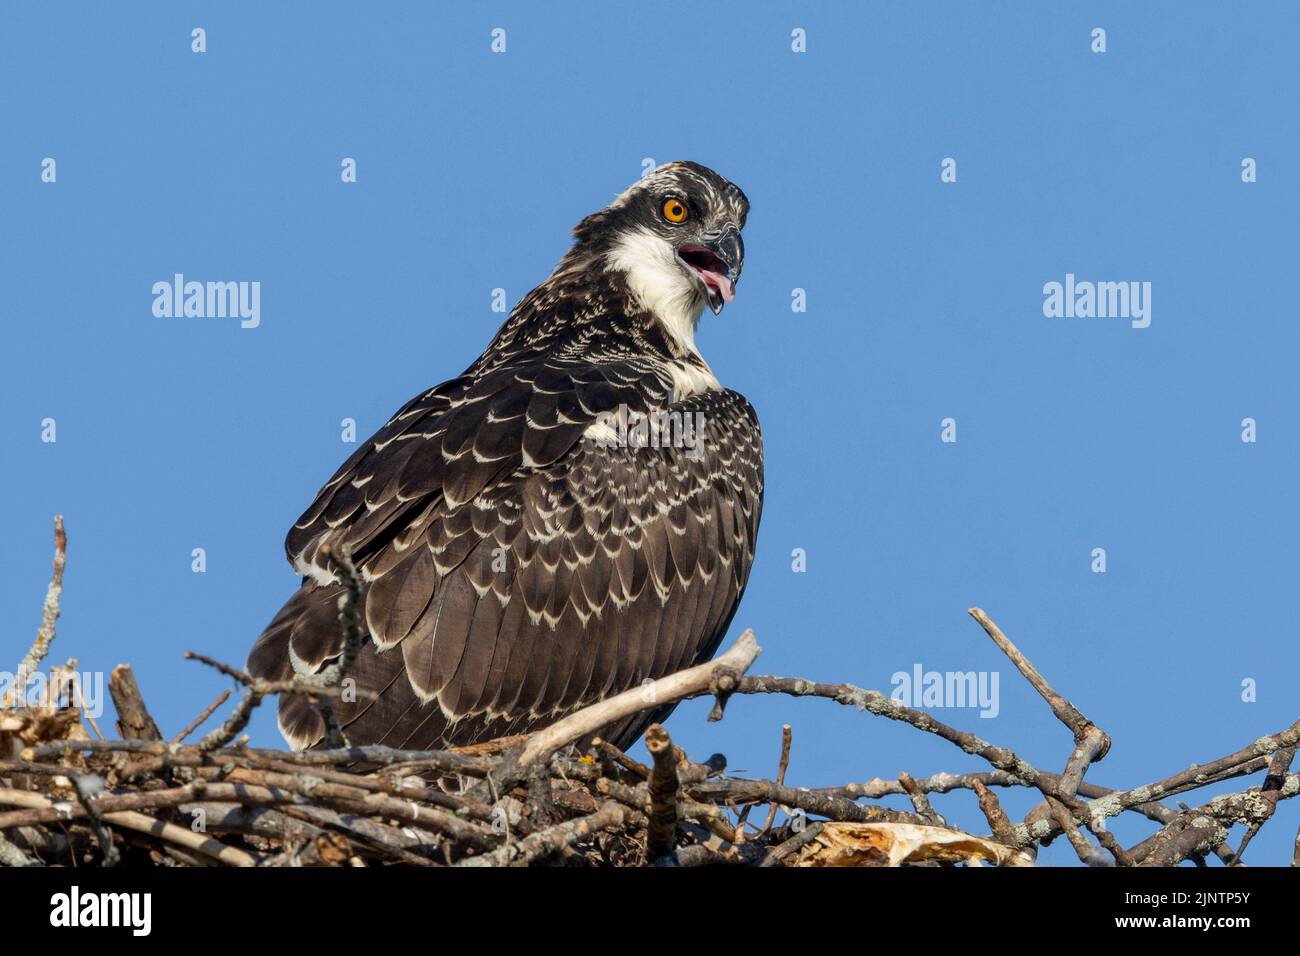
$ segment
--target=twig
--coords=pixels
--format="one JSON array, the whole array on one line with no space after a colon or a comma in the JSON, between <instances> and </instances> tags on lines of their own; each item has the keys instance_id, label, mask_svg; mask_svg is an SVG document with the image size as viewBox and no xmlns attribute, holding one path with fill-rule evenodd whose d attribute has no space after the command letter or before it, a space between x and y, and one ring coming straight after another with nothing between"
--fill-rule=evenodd
<instances>
[{"instance_id":1,"label":"twig","mask_svg":"<svg viewBox=\"0 0 1300 956\"><path fill-rule=\"evenodd\" d=\"M696 845L679 847L671 854L658 857L652 865L664 867L692 867L708 865L758 865L767 854L762 847L754 843L736 844L693 824L683 824L682 828L689 836L698 841Z\"/></svg>"},{"instance_id":2,"label":"twig","mask_svg":"<svg viewBox=\"0 0 1300 956\"><path fill-rule=\"evenodd\" d=\"M493 836L489 830L463 819L446 809L425 807L411 799L393 797L352 786L330 782L307 774L294 774L271 771L248 770L240 768L227 775L229 781L275 788L328 802L337 808L360 814L373 813L401 820L444 834L467 846L482 849L494 845Z\"/></svg>"},{"instance_id":3,"label":"twig","mask_svg":"<svg viewBox=\"0 0 1300 956\"><path fill-rule=\"evenodd\" d=\"M970 782L976 794L979 806L989 823L994 838L1000 842L1010 846L1019 846L1014 830L996 795L986 787L982 780L975 778Z\"/></svg>"},{"instance_id":4,"label":"twig","mask_svg":"<svg viewBox=\"0 0 1300 956\"><path fill-rule=\"evenodd\" d=\"M527 734L517 734L460 746L449 747L447 752L472 756L489 755L499 754L527 740Z\"/></svg>"},{"instance_id":5,"label":"twig","mask_svg":"<svg viewBox=\"0 0 1300 956\"><path fill-rule=\"evenodd\" d=\"M93 804L93 798L103 791L104 780L96 775L78 775L73 777L74 789L79 802L91 819L94 832L101 851L103 867L115 867L120 861L120 854L114 845L111 833L105 825L97 809Z\"/></svg>"},{"instance_id":6,"label":"twig","mask_svg":"<svg viewBox=\"0 0 1300 956\"><path fill-rule=\"evenodd\" d=\"M35 640L17 668L13 690L18 696L17 704L22 705L31 675L38 669L48 653L51 644L56 635L56 624L60 614L60 602L64 570L66 562L67 539L62 516L57 514L54 519L55 552L52 563L52 576L42 608L42 621Z\"/></svg>"},{"instance_id":7,"label":"twig","mask_svg":"<svg viewBox=\"0 0 1300 956\"><path fill-rule=\"evenodd\" d=\"M1296 753L1296 747L1292 746L1275 751L1271 758L1265 780L1261 787L1264 804L1250 824L1229 865L1239 865L1244 851L1262 827L1273 815L1285 784L1287 773Z\"/></svg>"},{"instance_id":8,"label":"twig","mask_svg":"<svg viewBox=\"0 0 1300 956\"><path fill-rule=\"evenodd\" d=\"M786 772L788 768L792 739L792 726L784 723L782 731L782 743L776 780L778 785L784 785ZM779 807L774 803L769 809L769 813L763 829L763 833L771 830Z\"/></svg>"},{"instance_id":9,"label":"twig","mask_svg":"<svg viewBox=\"0 0 1300 956\"><path fill-rule=\"evenodd\" d=\"M595 738L592 743L593 749L617 765L628 771L641 780L649 779L650 769L632 758L609 742L599 738Z\"/></svg>"},{"instance_id":10,"label":"twig","mask_svg":"<svg viewBox=\"0 0 1300 956\"><path fill-rule=\"evenodd\" d=\"M1191 856L1203 854L1227 838L1229 830L1211 816L1187 811L1147 841L1132 851L1133 857L1139 861L1138 866L1172 866Z\"/></svg>"},{"instance_id":11,"label":"twig","mask_svg":"<svg viewBox=\"0 0 1300 956\"><path fill-rule=\"evenodd\" d=\"M546 759L557 750L626 717L708 691L716 668L729 668L742 672L748 668L761 651L751 631L747 630L727 652L713 660L659 679L648 685L634 688L580 710L531 736L518 759L519 766L526 767Z\"/></svg>"},{"instance_id":12,"label":"twig","mask_svg":"<svg viewBox=\"0 0 1300 956\"><path fill-rule=\"evenodd\" d=\"M1074 705L1057 693L1038 670L988 616L981 608L974 607L967 610L1049 705L1054 715L1073 732L1076 742L1082 742L1087 731L1094 726ZM1094 759L1099 760L1104 757L1110 745L1110 738L1103 734L1104 743Z\"/></svg>"},{"instance_id":13,"label":"twig","mask_svg":"<svg viewBox=\"0 0 1300 956\"><path fill-rule=\"evenodd\" d=\"M100 727L86 706L79 676L74 672L69 675L70 686L73 694L73 702L82 712L83 718L90 726L96 737L101 740L105 739Z\"/></svg>"},{"instance_id":14,"label":"twig","mask_svg":"<svg viewBox=\"0 0 1300 956\"><path fill-rule=\"evenodd\" d=\"M157 740L163 739L160 731L146 707L132 668L126 664L119 664L111 673L108 686L118 715L116 724L122 739Z\"/></svg>"},{"instance_id":15,"label":"twig","mask_svg":"<svg viewBox=\"0 0 1300 956\"><path fill-rule=\"evenodd\" d=\"M1098 841L1113 857L1117 865L1124 867L1130 867L1136 865L1136 861L1119 843L1117 839L1105 828L1104 821L1089 818L1085 821L1088 829Z\"/></svg>"},{"instance_id":16,"label":"twig","mask_svg":"<svg viewBox=\"0 0 1300 956\"><path fill-rule=\"evenodd\" d=\"M358 762L383 766L402 766L474 776L484 776L491 765L481 758L446 751L428 750L404 750L381 745L362 745L344 748L286 752L251 749L248 753L269 755L286 762L305 765L332 765Z\"/></svg>"},{"instance_id":17,"label":"twig","mask_svg":"<svg viewBox=\"0 0 1300 956\"><path fill-rule=\"evenodd\" d=\"M676 842L677 802L679 782L671 738L660 724L652 724L645 734L645 744L653 759L653 764L648 784L649 805L648 812L649 823L646 848L647 859L652 861L672 849Z\"/></svg>"},{"instance_id":18,"label":"twig","mask_svg":"<svg viewBox=\"0 0 1300 956\"><path fill-rule=\"evenodd\" d=\"M1166 798L1215 783L1242 772L1243 768L1263 767L1272 753L1280 749L1296 746L1300 741L1300 719L1295 724L1279 733L1259 739L1246 747L1226 756L1205 764L1195 765L1162 780L1125 791L1115 792L1089 803L1089 817L1110 817L1136 805Z\"/></svg>"},{"instance_id":19,"label":"twig","mask_svg":"<svg viewBox=\"0 0 1300 956\"><path fill-rule=\"evenodd\" d=\"M192 721L170 740L172 744L179 744L207 720L230 696L230 690L226 689Z\"/></svg>"},{"instance_id":20,"label":"twig","mask_svg":"<svg viewBox=\"0 0 1300 956\"><path fill-rule=\"evenodd\" d=\"M242 850L224 844L203 834L197 834L188 829L132 811L126 811L121 813L105 814L104 819L112 824L152 835L156 837L202 853L227 865L244 867L256 865L256 859Z\"/></svg>"},{"instance_id":21,"label":"twig","mask_svg":"<svg viewBox=\"0 0 1300 956\"><path fill-rule=\"evenodd\" d=\"M100 817L104 822L154 836L202 853L229 865L254 866L257 862L252 856L241 850L175 825L161 821L134 810L101 811ZM55 813L55 819L65 819L69 816L88 813L84 808L73 807L65 803L60 806L53 801L38 794L16 791L0 788L1 802ZM0 830L14 824L3 819L13 814L0 814ZM103 802L116 804L122 798L101 798Z\"/></svg>"},{"instance_id":22,"label":"twig","mask_svg":"<svg viewBox=\"0 0 1300 956\"><path fill-rule=\"evenodd\" d=\"M1067 798L1073 798L1082 782L1084 775L1091 764L1101 759L1111 746L1111 740L1108 735L1090 723L1084 730L1082 739L1078 741L1068 761L1059 786L1060 793Z\"/></svg>"},{"instance_id":23,"label":"twig","mask_svg":"<svg viewBox=\"0 0 1300 956\"><path fill-rule=\"evenodd\" d=\"M966 752L980 757L998 769L1006 771L1026 786L1052 786L1053 777L1045 777L1040 781L1040 772L1011 750L990 744L973 734L957 730L937 720L928 713L905 706L879 691L869 690L850 684L824 684L803 679L769 676L747 676L742 679L735 692L743 694L785 694L793 696L813 696L827 699L874 715L904 722L917 729L946 739Z\"/></svg>"},{"instance_id":24,"label":"twig","mask_svg":"<svg viewBox=\"0 0 1300 956\"><path fill-rule=\"evenodd\" d=\"M1300 774L1291 774L1279 778L1267 793L1260 787L1252 787L1245 791L1217 796L1204 805L1194 808L1184 807L1184 812L1154 835L1132 850L1132 858L1143 866L1174 865L1189 857L1195 858L1213 850L1225 841L1232 823L1241 823L1249 826L1270 816L1277 800L1290 798L1300 794Z\"/></svg>"},{"instance_id":25,"label":"twig","mask_svg":"<svg viewBox=\"0 0 1300 956\"><path fill-rule=\"evenodd\" d=\"M436 844L411 827L395 828L362 816L339 813L329 808L305 804L291 804L274 810L260 807L233 810L215 815L208 813L208 829L240 829L242 821L247 820L255 832L262 832L261 825L265 826L270 834L285 839L292 836L291 826L308 827L317 832L326 827L344 834L366 847L371 852L403 863L429 867L434 861L414 850L431 850ZM202 806L188 806L184 809L200 809Z\"/></svg>"},{"instance_id":26,"label":"twig","mask_svg":"<svg viewBox=\"0 0 1300 956\"><path fill-rule=\"evenodd\" d=\"M819 823L805 824L803 829L770 850L764 858L758 865L762 867L772 867L777 866L796 853L820 834L823 829L823 824Z\"/></svg>"},{"instance_id":27,"label":"twig","mask_svg":"<svg viewBox=\"0 0 1300 956\"><path fill-rule=\"evenodd\" d=\"M263 695L253 690L248 690L222 726L204 736L199 743L199 749L205 751L217 750L229 744L247 725L253 712L263 699Z\"/></svg>"},{"instance_id":28,"label":"twig","mask_svg":"<svg viewBox=\"0 0 1300 956\"><path fill-rule=\"evenodd\" d=\"M264 697L276 694L297 694L315 697L327 696L331 698L339 698L347 691L344 687L328 686L317 683L318 675L311 677L299 674L288 680L282 681L268 681L254 678L243 670L224 663L202 654L187 650L183 656L188 660L194 660L204 664L235 680L244 687ZM370 699L376 696L373 692L356 691L358 701Z\"/></svg>"},{"instance_id":29,"label":"twig","mask_svg":"<svg viewBox=\"0 0 1300 956\"><path fill-rule=\"evenodd\" d=\"M743 803L747 802L770 803L775 802L837 821L866 822L888 821L922 823L918 816L878 806L860 804L850 800L779 785L772 781L727 778L706 781L690 786L687 791L694 796L719 802Z\"/></svg>"},{"instance_id":30,"label":"twig","mask_svg":"<svg viewBox=\"0 0 1300 956\"><path fill-rule=\"evenodd\" d=\"M1102 855L1081 833L1069 810L1061 800L1050 796L1046 798L1058 827L1065 833L1081 862L1088 866L1103 866L1110 865L1110 860Z\"/></svg>"},{"instance_id":31,"label":"twig","mask_svg":"<svg viewBox=\"0 0 1300 956\"><path fill-rule=\"evenodd\" d=\"M916 781L908 774L904 772L899 774L899 782L907 793L917 813L926 823L936 826L947 827L947 823L941 815L936 812L929 800L924 789L918 786Z\"/></svg>"},{"instance_id":32,"label":"twig","mask_svg":"<svg viewBox=\"0 0 1300 956\"><path fill-rule=\"evenodd\" d=\"M645 819L635 811L614 802L608 802L594 813L561 823L480 857L472 857L460 862L459 866L481 866L526 865L574 844L603 830L624 825L628 820Z\"/></svg>"}]
</instances>

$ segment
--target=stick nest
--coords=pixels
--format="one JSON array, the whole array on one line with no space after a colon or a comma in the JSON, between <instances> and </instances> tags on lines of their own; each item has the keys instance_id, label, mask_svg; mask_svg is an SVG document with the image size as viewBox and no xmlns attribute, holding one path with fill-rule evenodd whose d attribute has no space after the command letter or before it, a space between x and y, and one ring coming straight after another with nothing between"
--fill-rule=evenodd
<instances>
[{"instance_id":1,"label":"stick nest","mask_svg":"<svg viewBox=\"0 0 1300 956\"><path fill-rule=\"evenodd\" d=\"M1014 753L869 689L747 673L761 650L749 631L719 658L592 705L532 734L439 752L349 745L332 713L362 638L356 609L362 585L347 553L334 556L348 588L340 602L340 656L323 674L273 685L199 654L186 655L227 675L243 693L215 730L195 742L186 740L231 697L228 690L170 739L164 739L128 666L115 668L108 683L117 713L115 739L107 739L83 705L74 661L50 669L35 699L29 690L54 640L67 546L62 520L56 519L53 571L37 636L0 707L0 866L471 866L494 865L629 866L870 866L1033 865L1039 847L1063 836L1083 863L1094 866L1160 866L1215 856L1233 866L1281 800L1300 794L1300 776L1290 770L1300 736L1300 721L1229 754L1124 791L1089 783L1083 777L1111 749L1111 738L1061 695L980 608L969 612L1039 694L1073 739L1061 773L1037 769ZM989 766L980 772L883 779L812 789L786 785L793 732L784 726L775 777L757 780L729 775L722 754L697 762L676 746L661 725L651 725L644 740L652 762L643 764L599 738L599 730L633 714L697 696L715 699L711 720L722 719L728 700L751 693L817 697L942 738ZM306 695L327 717L323 749L299 752L250 748L242 733L254 708L277 692ZM990 830L977 835L950 826L930 802L933 794L973 795ZM1166 801L1214 783L1261 772L1259 785L1194 806ZM1120 813L1138 814L1154 824L1150 837L1122 847L1105 824ZM1013 824L993 791L1021 787L1042 797L1024 819ZM871 801L905 796L913 808L906 813ZM1234 849L1227 842L1234 823L1246 832Z\"/></svg>"}]
</instances>

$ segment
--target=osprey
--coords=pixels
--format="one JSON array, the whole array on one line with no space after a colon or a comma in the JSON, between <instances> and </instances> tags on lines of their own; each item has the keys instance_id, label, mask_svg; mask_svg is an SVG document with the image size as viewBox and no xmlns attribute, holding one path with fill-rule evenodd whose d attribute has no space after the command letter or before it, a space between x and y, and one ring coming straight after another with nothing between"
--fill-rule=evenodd
<instances>
[{"instance_id":1,"label":"osprey","mask_svg":"<svg viewBox=\"0 0 1300 956\"><path fill-rule=\"evenodd\" d=\"M740 189L705 166L677 161L657 168L574 228L575 243L547 280L522 299L480 357L461 375L414 398L343 464L288 533L285 550L303 583L260 636L247 659L251 675L273 681L319 672L343 653L338 604L344 591L333 556L348 547L363 583L360 612L368 638L352 667L358 699L335 706L347 742L424 749L461 745L538 728L591 703L712 657L727 630L751 573L763 494L762 444L756 413L742 395L723 388L695 346L695 329L706 304L716 314L731 300L742 269L748 200ZM283 695L279 707L280 730L295 749L320 743L325 720L304 696ZM671 705L603 730L602 737L624 747L672 710Z\"/></svg>"}]
</instances>

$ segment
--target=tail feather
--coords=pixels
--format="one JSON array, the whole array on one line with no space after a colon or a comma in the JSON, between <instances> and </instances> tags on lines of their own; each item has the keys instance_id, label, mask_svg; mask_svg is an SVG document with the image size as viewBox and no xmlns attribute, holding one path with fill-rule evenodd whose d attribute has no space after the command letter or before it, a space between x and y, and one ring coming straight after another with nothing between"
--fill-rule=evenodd
<instances>
[{"instance_id":1,"label":"tail feather","mask_svg":"<svg viewBox=\"0 0 1300 956\"><path fill-rule=\"evenodd\" d=\"M557 718L536 718L524 711L507 716L475 712L453 720L443 713L437 700L421 701L410 682L400 645L383 650L368 638L348 675L356 681L357 699L337 701L334 708L346 741L357 744L378 744L405 749L434 749L468 744L531 731ZM288 681L297 673L315 674L338 658L342 645L342 628L338 618L339 585L319 585L308 581L291 597L256 641L247 659L247 669L253 677L269 681ZM294 749L301 750L321 745L326 731L323 715L301 694L281 694L277 719L281 733ZM599 735L621 747L631 746L651 721L665 719L674 707L667 706L654 713L640 713L603 729Z\"/></svg>"},{"instance_id":2,"label":"tail feather","mask_svg":"<svg viewBox=\"0 0 1300 956\"><path fill-rule=\"evenodd\" d=\"M296 672L314 673L340 654L341 633L337 623L337 601L342 589L338 585L323 586L306 584L290 598L257 640L249 654L246 667L252 677L270 681L290 680ZM320 713L302 695L280 695L278 721L281 733L294 749L306 749L323 739L326 725Z\"/></svg>"}]
</instances>

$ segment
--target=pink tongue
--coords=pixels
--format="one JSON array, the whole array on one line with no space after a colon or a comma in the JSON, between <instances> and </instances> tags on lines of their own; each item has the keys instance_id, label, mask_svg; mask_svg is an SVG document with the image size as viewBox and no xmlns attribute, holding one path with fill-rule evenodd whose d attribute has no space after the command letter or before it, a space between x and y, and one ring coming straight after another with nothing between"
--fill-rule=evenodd
<instances>
[{"instance_id":1,"label":"pink tongue","mask_svg":"<svg viewBox=\"0 0 1300 956\"><path fill-rule=\"evenodd\" d=\"M733 285L730 279L724 275L711 271L702 271L701 276L707 284L717 289L726 303L732 302L735 297Z\"/></svg>"}]
</instances>

